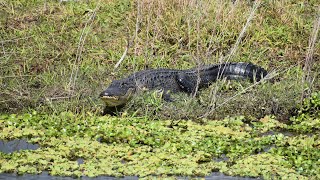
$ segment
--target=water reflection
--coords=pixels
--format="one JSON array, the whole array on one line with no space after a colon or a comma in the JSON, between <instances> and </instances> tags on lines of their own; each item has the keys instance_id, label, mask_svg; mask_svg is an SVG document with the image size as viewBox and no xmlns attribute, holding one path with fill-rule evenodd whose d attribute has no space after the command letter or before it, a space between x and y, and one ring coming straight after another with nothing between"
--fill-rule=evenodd
<instances>
[{"instance_id":1,"label":"water reflection","mask_svg":"<svg viewBox=\"0 0 320 180\"><path fill-rule=\"evenodd\" d=\"M77 161L78 165L83 164L84 163L84 159L82 158L78 158Z\"/></svg>"},{"instance_id":2,"label":"water reflection","mask_svg":"<svg viewBox=\"0 0 320 180\"><path fill-rule=\"evenodd\" d=\"M8 141L0 140L0 151L4 153L12 153L21 150L35 150L39 148L39 145L35 144L28 143L25 139L16 139L14 140Z\"/></svg>"}]
</instances>

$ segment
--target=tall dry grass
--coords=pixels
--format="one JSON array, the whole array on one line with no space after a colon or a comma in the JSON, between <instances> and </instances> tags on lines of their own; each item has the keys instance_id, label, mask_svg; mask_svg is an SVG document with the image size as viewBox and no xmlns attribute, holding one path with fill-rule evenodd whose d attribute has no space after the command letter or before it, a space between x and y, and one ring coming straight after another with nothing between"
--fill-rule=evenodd
<instances>
[{"instance_id":1,"label":"tall dry grass","mask_svg":"<svg viewBox=\"0 0 320 180\"><path fill-rule=\"evenodd\" d=\"M312 72L312 71L315 61L315 59L313 58L316 46L315 46L318 40L319 43L318 35L320 27L320 6L318 9L318 15L315 19L313 24L313 28L309 38L309 44L307 50L306 56L303 69L302 85L301 102L302 103L304 98L307 96L309 96L313 90L313 83L316 77L320 75ZM307 87L303 86L307 83Z\"/></svg>"}]
</instances>

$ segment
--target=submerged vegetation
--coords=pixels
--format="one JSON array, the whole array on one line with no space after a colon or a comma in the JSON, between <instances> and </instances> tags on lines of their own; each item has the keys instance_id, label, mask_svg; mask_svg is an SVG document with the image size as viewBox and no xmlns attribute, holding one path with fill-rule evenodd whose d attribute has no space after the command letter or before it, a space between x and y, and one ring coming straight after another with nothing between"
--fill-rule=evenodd
<instances>
[{"instance_id":1,"label":"submerged vegetation","mask_svg":"<svg viewBox=\"0 0 320 180\"><path fill-rule=\"evenodd\" d=\"M24 139L40 148L33 150L22 150L9 153L0 152L0 172L14 172L20 174L47 171L52 175L69 176L96 176L100 175L149 177L154 176L204 176L214 172L220 172L232 176L261 177L265 179L285 178L290 179L320 179L320 113L320 66L319 19L320 9L316 0L304 1L295 0L275 1L222 1L218 0L188 1L172 0L140 1L129 0L115 1L111 0L79 1L5 0L0 3L0 140ZM201 64L213 64L223 62L251 62L267 69L271 74L270 79L254 84L244 81L219 81L194 97L184 94L172 95L174 102L163 102L161 91L142 93L133 98L116 116L100 116L104 105L98 98L99 93L113 80L143 69L160 68L186 69Z\"/></svg>"}]
</instances>

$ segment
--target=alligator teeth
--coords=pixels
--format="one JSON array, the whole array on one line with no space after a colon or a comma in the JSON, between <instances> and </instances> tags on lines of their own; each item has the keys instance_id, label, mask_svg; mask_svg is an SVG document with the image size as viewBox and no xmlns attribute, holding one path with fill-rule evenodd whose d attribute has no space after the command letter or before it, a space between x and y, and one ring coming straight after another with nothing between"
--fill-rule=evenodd
<instances>
[{"instance_id":1,"label":"alligator teeth","mask_svg":"<svg viewBox=\"0 0 320 180\"><path fill-rule=\"evenodd\" d=\"M100 98L104 99L108 99L119 100L119 97L115 96L104 96Z\"/></svg>"}]
</instances>

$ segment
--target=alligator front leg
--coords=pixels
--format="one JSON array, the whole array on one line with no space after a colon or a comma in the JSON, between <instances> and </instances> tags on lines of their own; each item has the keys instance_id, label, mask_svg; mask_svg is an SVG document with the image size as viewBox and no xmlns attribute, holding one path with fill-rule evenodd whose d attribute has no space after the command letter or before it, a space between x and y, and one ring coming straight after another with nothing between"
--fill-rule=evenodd
<instances>
[{"instance_id":1,"label":"alligator front leg","mask_svg":"<svg viewBox=\"0 0 320 180\"><path fill-rule=\"evenodd\" d=\"M106 115L108 114L112 116L116 116L121 110L125 105L121 105L112 107L105 106L105 107L102 113L102 115Z\"/></svg>"},{"instance_id":2,"label":"alligator front leg","mask_svg":"<svg viewBox=\"0 0 320 180\"><path fill-rule=\"evenodd\" d=\"M167 91L165 90L162 95L163 100L165 100L167 102L174 102L174 100L171 96L169 92L170 91Z\"/></svg>"},{"instance_id":3,"label":"alligator front leg","mask_svg":"<svg viewBox=\"0 0 320 180\"><path fill-rule=\"evenodd\" d=\"M177 76L177 82L182 90L187 93L190 94L194 94L197 89L197 86L200 84L196 82L198 81L196 80L188 75L189 74L183 73L179 73Z\"/></svg>"}]
</instances>

